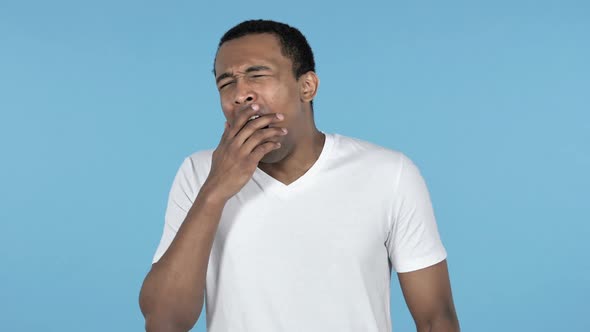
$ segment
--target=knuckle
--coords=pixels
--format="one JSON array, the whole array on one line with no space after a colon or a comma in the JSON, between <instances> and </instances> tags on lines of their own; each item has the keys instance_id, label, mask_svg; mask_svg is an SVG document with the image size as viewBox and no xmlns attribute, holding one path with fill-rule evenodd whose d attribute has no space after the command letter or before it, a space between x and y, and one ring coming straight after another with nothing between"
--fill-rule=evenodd
<instances>
[{"instance_id":1,"label":"knuckle","mask_svg":"<svg viewBox=\"0 0 590 332\"><path fill-rule=\"evenodd\" d=\"M254 130L254 132L257 128L258 130L257 126L257 122L255 121L250 121L246 124L245 128L247 128L249 130Z\"/></svg>"},{"instance_id":2,"label":"knuckle","mask_svg":"<svg viewBox=\"0 0 590 332\"><path fill-rule=\"evenodd\" d=\"M267 138L267 134L266 130L257 130L252 134L252 138L254 138L254 140L258 140L262 139Z\"/></svg>"},{"instance_id":3,"label":"knuckle","mask_svg":"<svg viewBox=\"0 0 590 332\"><path fill-rule=\"evenodd\" d=\"M236 140L231 140L228 144L228 150L233 151L235 151L238 147L238 142L237 144Z\"/></svg>"},{"instance_id":4,"label":"knuckle","mask_svg":"<svg viewBox=\"0 0 590 332\"><path fill-rule=\"evenodd\" d=\"M253 153L257 155L264 152L265 148L263 147L267 144L260 144L262 145L258 145L253 151Z\"/></svg>"}]
</instances>

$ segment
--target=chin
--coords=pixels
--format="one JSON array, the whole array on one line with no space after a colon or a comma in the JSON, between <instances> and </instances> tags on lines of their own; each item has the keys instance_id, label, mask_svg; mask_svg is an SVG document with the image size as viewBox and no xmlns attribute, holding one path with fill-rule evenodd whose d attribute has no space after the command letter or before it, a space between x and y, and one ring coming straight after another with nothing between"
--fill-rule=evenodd
<instances>
[{"instance_id":1,"label":"chin","mask_svg":"<svg viewBox=\"0 0 590 332\"><path fill-rule=\"evenodd\" d=\"M279 162L283 160L285 156L285 151L283 146L278 149L274 150L273 150L266 154L260 161L260 163L270 164Z\"/></svg>"}]
</instances>

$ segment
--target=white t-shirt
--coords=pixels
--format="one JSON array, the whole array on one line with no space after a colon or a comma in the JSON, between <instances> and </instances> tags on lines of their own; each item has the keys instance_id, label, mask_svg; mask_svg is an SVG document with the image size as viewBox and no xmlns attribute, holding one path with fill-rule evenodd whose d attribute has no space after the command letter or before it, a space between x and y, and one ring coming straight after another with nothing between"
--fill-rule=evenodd
<instances>
[{"instance_id":1,"label":"white t-shirt","mask_svg":"<svg viewBox=\"0 0 590 332\"><path fill-rule=\"evenodd\" d=\"M331 331L348 332L391 332L390 299L390 286L392 267L398 272L407 272L431 266L445 259L446 253L440 239L427 187L417 167L404 154L359 139L327 133L323 149L317 161L304 175L287 186L257 168L250 181L225 205L214 241L208 265L205 302L208 332L242 331L321 332ZM203 150L195 153L186 158L180 167L171 187L162 238L152 261L158 261L172 241L209 172L213 150Z\"/></svg>"}]
</instances>

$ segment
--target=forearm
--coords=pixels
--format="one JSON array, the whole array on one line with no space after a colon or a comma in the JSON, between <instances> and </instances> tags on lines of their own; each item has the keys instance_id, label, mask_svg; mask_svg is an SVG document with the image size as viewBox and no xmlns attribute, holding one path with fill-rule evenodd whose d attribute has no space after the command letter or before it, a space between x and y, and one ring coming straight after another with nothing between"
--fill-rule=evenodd
<instances>
[{"instance_id":1,"label":"forearm","mask_svg":"<svg viewBox=\"0 0 590 332\"><path fill-rule=\"evenodd\" d=\"M170 246L158 262L153 265L145 280L140 293L140 307L146 319L146 329L157 331L185 331L195 324L203 307L206 276L210 253L225 201L216 199L206 190L201 190Z\"/></svg>"}]
</instances>

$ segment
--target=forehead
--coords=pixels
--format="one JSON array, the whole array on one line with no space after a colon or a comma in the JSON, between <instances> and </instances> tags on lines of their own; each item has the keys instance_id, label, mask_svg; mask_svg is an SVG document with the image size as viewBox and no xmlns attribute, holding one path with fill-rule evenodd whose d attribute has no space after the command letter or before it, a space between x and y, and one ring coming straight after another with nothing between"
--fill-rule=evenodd
<instances>
[{"instance_id":1,"label":"forehead","mask_svg":"<svg viewBox=\"0 0 590 332\"><path fill-rule=\"evenodd\" d=\"M282 54L280 42L277 37L272 34L266 33L261 34L252 34L229 41L223 44L218 51L215 63L215 72L218 74L229 71L239 70L247 66L264 64L277 66L286 65L291 66L291 61Z\"/></svg>"}]
</instances>

